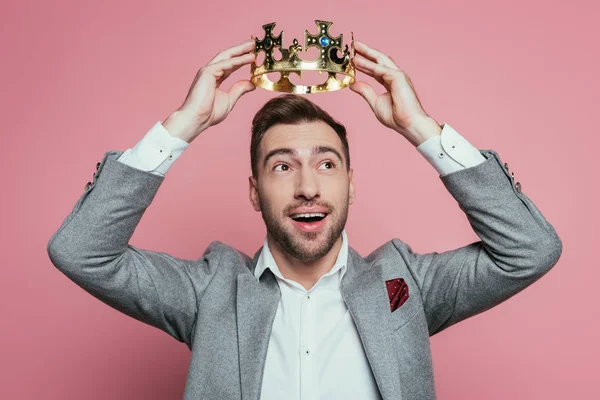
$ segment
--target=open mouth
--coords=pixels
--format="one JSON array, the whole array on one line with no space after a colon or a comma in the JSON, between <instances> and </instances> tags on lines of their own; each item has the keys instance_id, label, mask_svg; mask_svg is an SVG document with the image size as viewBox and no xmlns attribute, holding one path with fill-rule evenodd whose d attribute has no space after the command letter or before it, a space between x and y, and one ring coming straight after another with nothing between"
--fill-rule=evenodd
<instances>
[{"instance_id":1,"label":"open mouth","mask_svg":"<svg viewBox=\"0 0 600 400\"><path fill-rule=\"evenodd\" d=\"M304 231L311 232L319 230L325 223L328 214L324 213L304 213L302 214L296 214L289 216L293 220L295 226Z\"/></svg>"}]
</instances>

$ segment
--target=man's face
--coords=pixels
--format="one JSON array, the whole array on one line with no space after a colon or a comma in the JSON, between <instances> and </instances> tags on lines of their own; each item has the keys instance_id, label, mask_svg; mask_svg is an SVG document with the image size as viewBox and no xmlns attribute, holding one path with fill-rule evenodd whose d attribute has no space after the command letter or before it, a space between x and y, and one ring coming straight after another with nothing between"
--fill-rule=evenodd
<instances>
[{"instance_id":1,"label":"man's face","mask_svg":"<svg viewBox=\"0 0 600 400\"><path fill-rule=\"evenodd\" d=\"M259 146L257 171L258 179L250 178L250 201L256 211L261 211L268 233L283 251L300 260L311 261L321 258L329 252L342 233L347 219L348 209L354 198L354 188L352 180L352 170L347 170L342 143L336 132L323 121L292 125L282 124L274 125L266 131Z\"/></svg>"}]
</instances>

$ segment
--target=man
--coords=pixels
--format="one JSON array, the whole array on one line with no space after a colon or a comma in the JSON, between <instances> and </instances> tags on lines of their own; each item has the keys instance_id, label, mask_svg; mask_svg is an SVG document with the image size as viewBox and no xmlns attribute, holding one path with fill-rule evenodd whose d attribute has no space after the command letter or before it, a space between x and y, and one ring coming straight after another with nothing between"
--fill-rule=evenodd
<instances>
[{"instance_id":1,"label":"man","mask_svg":"<svg viewBox=\"0 0 600 400\"><path fill-rule=\"evenodd\" d=\"M493 150L477 150L447 124L441 126L423 110L409 77L387 56L356 40L355 68L377 79L388 91L380 96L367 82L356 82L350 89L364 97L379 120L402 135L439 171L442 182L457 201L481 241L444 253L417 254L400 239L391 239L364 259L349 244L344 229L349 205L353 202L354 188L345 128L304 96L286 95L269 100L253 119L251 149L252 175L249 179L249 197L253 208L261 213L268 231L263 246L252 258L221 242L212 242L199 260L186 260L128 245L129 241L146 208L150 205L170 165L200 133L224 120L239 98L255 88L248 80L237 81L227 93L218 87L232 72L254 60L252 40L223 51L199 71L182 106L162 123L157 123L132 150L107 152L78 202L48 244L48 253L54 265L85 290L118 310L161 329L188 346L193 351L185 391L185 399L435 399L435 390L429 337L458 322L501 303L539 279L557 263L562 250L561 240Z\"/></svg>"}]
</instances>

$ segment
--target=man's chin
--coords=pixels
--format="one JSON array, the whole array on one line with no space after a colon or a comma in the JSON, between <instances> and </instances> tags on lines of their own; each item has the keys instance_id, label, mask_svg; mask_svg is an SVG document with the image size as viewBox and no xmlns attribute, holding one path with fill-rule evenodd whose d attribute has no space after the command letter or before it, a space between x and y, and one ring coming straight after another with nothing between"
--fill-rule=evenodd
<instances>
[{"instance_id":1,"label":"man's chin","mask_svg":"<svg viewBox=\"0 0 600 400\"><path fill-rule=\"evenodd\" d=\"M295 250L293 256L301 260L308 261L313 261L323 257L330 251L332 246L327 249L328 244L327 241L328 237L326 231L311 232L309 233L296 231L294 235L291 238L291 247Z\"/></svg>"},{"instance_id":2,"label":"man's chin","mask_svg":"<svg viewBox=\"0 0 600 400\"><path fill-rule=\"evenodd\" d=\"M315 261L324 257L328 253L330 249L325 250L321 248L304 248L300 249L296 248L297 252L291 255L300 260L306 262L310 262Z\"/></svg>"},{"instance_id":3,"label":"man's chin","mask_svg":"<svg viewBox=\"0 0 600 400\"><path fill-rule=\"evenodd\" d=\"M325 219L326 224L318 230L307 231L299 228L295 222L290 218L283 224L276 226L269 230L275 242L279 244L280 249L289 255L299 260L308 261L313 261L319 259L328 254L328 253L334 245L336 240L331 237L333 234L328 215Z\"/></svg>"}]
</instances>

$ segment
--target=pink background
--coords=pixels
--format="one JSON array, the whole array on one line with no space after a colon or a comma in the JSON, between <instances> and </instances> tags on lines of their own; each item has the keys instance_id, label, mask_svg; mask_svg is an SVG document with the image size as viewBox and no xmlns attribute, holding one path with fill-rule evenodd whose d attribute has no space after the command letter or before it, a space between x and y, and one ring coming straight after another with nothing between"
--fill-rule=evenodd
<instances>
[{"instance_id":1,"label":"pink background","mask_svg":"<svg viewBox=\"0 0 600 400\"><path fill-rule=\"evenodd\" d=\"M261 25L276 21L288 47L295 36L302 41L304 29L314 30L314 19L334 20L333 35L343 33L347 44L352 30L357 38L391 56L410 75L426 111L440 122L447 122L480 149L495 149L564 241L564 252L556 267L530 288L491 310L463 322L431 338L439 399L598 399L598 277L598 160L598 48L600 7L597 1L576 1L565 4L543 1L368 2L361 6L347 1L259 2L228 2L88 1L28 2L4 0L0 14L2 142L3 246L6 257L1 268L0 398L164 399L182 397L190 355L186 347L162 332L115 311L83 291L52 266L45 245L84 191L105 151L131 148L156 121L163 120L181 104L197 70L221 50L262 32ZM379 124L365 101L351 90L310 96L348 127L357 194L346 226L351 245L363 255L396 236L420 252L450 250L478 240L467 220L432 168L405 138ZM264 223L248 202L250 118L274 93L260 89L242 98L228 119L200 136L174 165L132 239L132 245L196 260L212 240L220 240L252 255L264 241ZM236 72L227 84L248 75L249 67Z\"/></svg>"}]
</instances>

